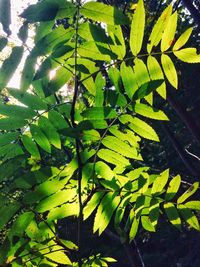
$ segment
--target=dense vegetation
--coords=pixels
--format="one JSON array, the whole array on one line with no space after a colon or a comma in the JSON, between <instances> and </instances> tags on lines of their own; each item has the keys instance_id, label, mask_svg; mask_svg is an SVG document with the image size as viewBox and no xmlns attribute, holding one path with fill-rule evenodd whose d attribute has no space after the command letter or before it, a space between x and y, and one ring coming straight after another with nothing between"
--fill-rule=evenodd
<instances>
[{"instance_id":1,"label":"dense vegetation","mask_svg":"<svg viewBox=\"0 0 200 267\"><path fill-rule=\"evenodd\" d=\"M191 141L190 146L200 143L199 127L177 101L183 102L184 91L181 87L187 84L186 76L198 72L190 63L200 63L200 56L197 52L198 35L189 24L188 16L185 10L178 17L178 11L184 9L177 2L174 6L168 2L158 5L157 1L129 1L116 1L116 7L109 1L98 2L88 1L43 0L25 9L21 15L23 22L18 34L22 44L11 48L11 52L2 63L0 71L0 85L2 102L0 106L0 152L1 214L0 223L1 235L0 262L1 266L109 266L117 266L114 257L118 260L120 266L142 266L143 261L137 246L136 236L141 243L148 239L146 251L156 254L155 250L149 248L151 233L159 232L153 244L159 244L164 238L166 246L171 248L166 236L173 232L173 239L186 229L192 235L192 229L199 231L199 215L200 207L198 174L199 170L198 164L192 164L188 156L199 158L187 149L183 148L177 139L178 135L182 137L182 145L190 138L181 127L184 122L197 141ZM0 38L0 47L2 51L7 46L10 33L10 1L1 1L1 21L4 31L9 36ZM21 75L20 89L10 88L8 83L20 63L26 49L29 51ZM29 31L35 32L33 49L26 45ZM146 254L145 263L149 267L160 266L161 262L158 255L155 265ZM179 156L170 149L169 157L164 155L169 147L169 140ZM177 127L175 136L168 127L173 124ZM177 112L181 120L174 116L172 108ZM125 248L126 259L120 249L120 246ZM196 92L195 80L192 84ZM189 99L184 101L194 101L194 97ZM179 68L185 75L180 75ZM108 244L108 237L113 240Z\"/></svg>"}]
</instances>

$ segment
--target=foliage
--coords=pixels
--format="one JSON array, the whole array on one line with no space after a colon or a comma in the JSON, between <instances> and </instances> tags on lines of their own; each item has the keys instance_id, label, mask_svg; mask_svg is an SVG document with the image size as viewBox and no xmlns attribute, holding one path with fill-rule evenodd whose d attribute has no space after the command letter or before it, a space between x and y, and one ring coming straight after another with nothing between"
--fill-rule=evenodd
<instances>
[{"instance_id":1,"label":"foliage","mask_svg":"<svg viewBox=\"0 0 200 267\"><path fill-rule=\"evenodd\" d=\"M159 173L155 173L147 166L140 165L143 160L141 145L143 138L158 143L160 139L153 125L153 120L168 121L168 117L163 111L156 108L154 103L158 93L162 98L166 98L166 89L169 84L178 90L178 77L173 57L187 63L200 63L200 57L194 47L184 48L192 32L191 27L176 37L178 14L172 11L172 4L165 9L155 24L147 39L145 28L145 9L143 0L138 1L134 13L130 10L125 14L115 7L92 1L84 4L79 2L43 0L34 5L29 6L20 16L25 19L25 23L35 23L34 47L26 59L21 77L20 91L7 86L22 57L26 39L20 29L22 45L14 47L10 55L3 63L0 70L0 90L10 98L15 99L15 104L9 102L0 105L0 146L1 167L0 181L2 185L1 199L3 204L1 210L0 229L6 229L6 235L0 251L0 265L11 264L11 266L57 266L61 264L68 266L106 266L115 260L109 257L103 257L100 253L81 260L81 231L82 221L94 216L93 232L101 235L111 223L122 243L131 242L142 228L150 232L155 232L160 220L165 219L179 230L185 222L191 228L200 230L197 214L200 209L200 200L193 197L199 188L199 182L194 182L186 191L182 191L180 174L171 177L169 168ZM60 219L76 217L78 222L78 231L77 246L70 240L63 240L57 236L57 225ZM67 99L58 94L64 86L69 92ZM130 27L130 38L124 38L123 27ZM2 23L5 29L9 29L9 20L4 19ZM65 18L65 27L54 22ZM52 78L49 74L52 70L56 75ZM69 257L74 250L77 257Z\"/></svg>"}]
</instances>

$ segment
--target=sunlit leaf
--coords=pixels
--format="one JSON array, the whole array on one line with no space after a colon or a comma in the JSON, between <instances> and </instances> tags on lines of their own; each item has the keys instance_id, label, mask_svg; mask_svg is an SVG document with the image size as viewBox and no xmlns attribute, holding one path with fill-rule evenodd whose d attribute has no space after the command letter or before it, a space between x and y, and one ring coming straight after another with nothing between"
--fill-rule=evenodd
<instances>
[{"instance_id":1,"label":"sunlit leaf","mask_svg":"<svg viewBox=\"0 0 200 267\"><path fill-rule=\"evenodd\" d=\"M173 51L179 50L181 48L185 45L191 35L193 28L191 27L192 28L188 28L178 39L175 43L173 47Z\"/></svg>"},{"instance_id":2,"label":"sunlit leaf","mask_svg":"<svg viewBox=\"0 0 200 267\"><path fill-rule=\"evenodd\" d=\"M163 69L166 76L169 82L173 87L177 89L178 87L178 79L176 70L174 65L171 59L168 55L164 54L162 54L161 59Z\"/></svg>"},{"instance_id":3,"label":"sunlit leaf","mask_svg":"<svg viewBox=\"0 0 200 267\"><path fill-rule=\"evenodd\" d=\"M166 170L159 175L155 180L152 187L151 194L155 194L154 195L161 193L163 189L167 183L169 176L169 169Z\"/></svg>"},{"instance_id":4,"label":"sunlit leaf","mask_svg":"<svg viewBox=\"0 0 200 267\"><path fill-rule=\"evenodd\" d=\"M180 60L187 63L200 63L200 54L197 54L197 52L196 48L186 48L182 49L178 51L174 51L174 55Z\"/></svg>"},{"instance_id":5,"label":"sunlit leaf","mask_svg":"<svg viewBox=\"0 0 200 267\"><path fill-rule=\"evenodd\" d=\"M178 198L177 203L180 204L182 203L191 196L198 190L199 186L199 182L196 182L188 188L182 195Z\"/></svg>"},{"instance_id":6,"label":"sunlit leaf","mask_svg":"<svg viewBox=\"0 0 200 267\"><path fill-rule=\"evenodd\" d=\"M144 32L145 22L145 13L143 0L139 0L137 6L136 10L134 13L131 26L130 39L130 47L133 54L135 56L140 52L142 45Z\"/></svg>"},{"instance_id":7,"label":"sunlit leaf","mask_svg":"<svg viewBox=\"0 0 200 267\"><path fill-rule=\"evenodd\" d=\"M181 205L178 205L178 209L180 212L185 221L193 228L199 231L200 231L200 228L199 223L197 218L191 210L184 205L183 204L179 204Z\"/></svg>"},{"instance_id":8,"label":"sunlit leaf","mask_svg":"<svg viewBox=\"0 0 200 267\"><path fill-rule=\"evenodd\" d=\"M173 199L173 198L176 194L178 191L181 184L181 179L180 175L175 176L170 182L167 190L166 192L165 199L165 200L169 201L169 200Z\"/></svg>"},{"instance_id":9,"label":"sunlit leaf","mask_svg":"<svg viewBox=\"0 0 200 267\"><path fill-rule=\"evenodd\" d=\"M92 19L96 21L102 22L112 25L118 24L116 25L123 24L128 24L128 20L126 16L124 15L122 11L112 6L103 4L104 3L92 2L88 2L83 5L80 11L82 13L81 14L90 19Z\"/></svg>"},{"instance_id":10,"label":"sunlit leaf","mask_svg":"<svg viewBox=\"0 0 200 267\"><path fill-rule=\"evenodd\" d=\"M177 24L178 15L177 17L177 11L171 15L165 28L164 32L162 36L161 45L161 51L163 52L167 50L173 43L174 37L176 32Z\"/></svg>"},{"instance_id":11,"label":"sunlit leaf","mask_svg":"<svg viewBox=\"0 0 200 267\"><path fill-rule=\"evenodd\" d=\"M180 230L181 228L181 220L177 210L173 203L165 203L164 206L165 211L169 220L174 226Z\"/></svg>"}]
</instances>

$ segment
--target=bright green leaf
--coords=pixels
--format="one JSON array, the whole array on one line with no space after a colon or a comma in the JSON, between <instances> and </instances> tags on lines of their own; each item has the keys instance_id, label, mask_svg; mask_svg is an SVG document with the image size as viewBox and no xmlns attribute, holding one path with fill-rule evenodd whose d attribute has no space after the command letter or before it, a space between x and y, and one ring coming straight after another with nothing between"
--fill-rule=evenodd
<instances>
[{"instance_id":1,"label":"bright green leaf","mask_svg":"<svg viewBox=\"0 0 200 267\"><path fill-rule=\"evenodd\" d=\"M173 51L179 50L179 49L183 47L188 40L191 35L193 28L191 28L193 27L189 28L180 36L176 42L173 47Z\"/></svg>"},{"instance_id":2,"label":"bright green leaf","mask_svg":"<svg viewBox=\"0 0 200 267\"><path fill-rule=\"evenodd\" d=\"M183 204L179 204L181 205L178 205L178 209L180 212L185 221L193 228L199 231L200 231L200 228L199 223L197 218L191 210L184 205Z\"/></svg>"},{"instance_id":3,"label":"bright green leaf","mask_svg":"<svg viewBox=\"0 0 200 267\"><path fill-rule=\"evenodd\" d=\"M173 203L165 203L164 206L165 211L169 220L174 226L180 230L181 228L181 220L178 213L176 208Z\"/></svg>"},{"instance_id":4,"label":"bright green leaf","mask_svg":"<svg viewBox=\"0 0 200 267\"><path fill-rule=\"evenodd\" d=\"M86 3L85 3L80 10L81 14L90 19L97 21L106 23L111 25L128 24L128 20L126 16L124 15L122 11L112 6L103 4L104 3L92 2L94 1Z\"/></svg>"},{"instance_id":5,"label":"bright green leaf","mask_svg":"<svg viewBox=\"0 0 200 267\"><path fill-rule=\"evenodd\" d=\"M140 52L142 45L144 33L145 21L145 12L143 0L139 0L136 10L134 13L131 26L130 39L130 47L133 54L135 57Z\"/></svg>"},{"instance_id":6,"label":"bright green leaf","mask_svg":"<svg viewBox=\"0 0 200 267\"><path fill-rule=\"evenodd\" d=\"M199 186L199 182L196 182L188 188L182 195L178 198L177 203L180 204L182 203L191 196L198 190Z\"/></svg>"},{"instance_id":7,"label":"bright green leaf","mask_svg":"<svg viewBox=\"0 0 200 267\"><path fill-rule=\"evenodd\" d=\"M168 118L163 111L157 109L152 107L145 104L139 103L137 103L133 105L133 111L138 114L142 115L142 116L157 120L169 120Z\"/></svg>"},{"instance_id":8,"label":"bright green leaf","mask_svg":"<svg viewBox=\"0 0 200 267\"><path fill-rule=\"evenodd\" d=\"M167 182L169 178L169 169L166 170L159 175L155 180L152 187L151 194L154 195L161 193L167 183Z\"/></svg>"},{"instance_id":9,"label":"bright green leaf","mask_svg":"<svg viewBox=\"0 0 200 267\"><path fill-rule=\"evenodd\" d=\"M182 49L178 51L174 51L174 55L180 60L187 63L200 63L200 54L197 54L197 52L196 48L186 48Z\"/></svg>"},{"instance_id":10,"label":"bright green leaf","mask_svg":"<svg viewBox=\"0 0 200 267\"><path fill-rule=\"evenodd\" d=\"M178 175L174 177L170 182L165 196L165 200L169 201L169 200L173 199L173 198L176 194L178 191L181 184L181 179L180 175Z\"/></svg>"},{"instance_id":11,"label":"bright green leaf","mask_svg":"<svg viewBox=\"0 0 200 267\"><path fill-rule=\"evenodd\" d=\"M176 32L177 24L178 14L177 16L177 11L171 15L165 28L164 32L162 36L161 45L161 51L163 52L167 50L173 43L174 37Z\"/></svg>"},{"instance_id":12,"label":"bright green leaf","mask_svg":"<svg viewBox=\"0 0 200 267\"><path fill-rule=\"evenodd\" d=\"M162 54L161 59L163 69L166 76L169 82L173 87L177 89L178 87L178 78L176 70L174 65L171 59L168 55L164 54Z\"/></svg>"}]
</instances>

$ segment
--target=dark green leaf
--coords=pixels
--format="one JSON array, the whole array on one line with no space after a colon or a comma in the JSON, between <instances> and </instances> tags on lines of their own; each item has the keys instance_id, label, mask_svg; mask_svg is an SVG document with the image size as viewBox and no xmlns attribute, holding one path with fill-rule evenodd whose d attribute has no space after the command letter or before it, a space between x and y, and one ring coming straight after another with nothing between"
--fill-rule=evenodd
<instances>
[{"instance_id":1,"label":"dark green leaf","mask_svg":"<svg viewBox=\"0 0 200 267\"><path fill-rule=\"evenodd\" d=\"M0 70L0 90L4 89L14 73L16 69L19 64L23 54L23 47L21 46L17 46L13 48L11 53L10 55L3 63Z\"/></svg>"},{"instance_id":2,"label":"dark green leaf","mask_svg":"<svg viewBox=\"0 0 200 267\"><path fill-rule=\"evenodd\" d=\"M0 21L2 24L4 32L6 32L8 36L9 35L11 34L10 28L9 27L11 23L11 1L9 0L1 0L0 5Z\"/></svg>"},{"instance_id":3,"label":"dark green leaf","mask_svg":"<svg viewBox=\"0 0 200 267\"><path fill-rule=\"evenodd\" d=\"M15 201L15 202L5 206L4 204L4 206L0 208L0 214L3 214L3 216L1 216L0 221L0 229L2 229L15 214L20 208L20 204L19 203Z\"/></svg>"},{"instance_id":4,"label":"dark green leaf","mask_svg":"<svg viewBox=\"0 0 200 267\"><path fill-rule=\"evenodd\" d=\"M0 40L0 52L5 48L8 42L7 38L3 37L1 37Z\"/></svg>"},{"instance_id":5,"label":"dark green leaf","mask_svg":"<svg viewBox=\"0 0 200 267\"><path fill-rule=\"evenodd\" d=\"M27 9L25 9L21 15L21 17L26 19L27 21L32 23L35 22L46 21L53 20L56 16L59 6L55 1L49 0L45 1L39 2L38 3L34 5L30 5Z\"/></svg>"},{"instance_id":6,"label":"dark green leaf","mask_svg":"<svg viewBox=\"0 0 200 267\"><path fill-rule=\"evenodd\" d=\"M117 115L116 111L111 108L107 107L92 107L94 108L89 108L82 112L82 116L90 120L96 120L111 119L116 117Z\"/></svg>"},{"instance_id":7,"label":"dark green leaf","mask_svg":"<svg viewBox=\"0 0 200 267\"><path fill-rule=\"evenodd\" d=\"M19 119L15 118L2 118L4 119L0 119L0 129L3 130L15 130L24 126L28 123L24 120Z\"/></svg>"},{"instance_id":8,"label":"dark green leaf","mask_svg":"<svg viewBox=\"0 0 200 267\"><path fill-rule=\"evenodd\" d=\"M143 98L149 94L154 91L162 85L163 81L164 80L152 80L154 81L150 81L144 84L137 90L133 96L133 100L135 100Z\"/></svg>"},{"instance_id":9,"label":"dark green leaf","mask_svg":"<svg viewBox=\"0 0 200 267\"><path fill-rule=\"evenodd\" d=\"M0 134L0 146L1 146L11 143L13 141L14 141L19 137L20 133L16 132L12 132L10 133L6 133Z\"/></svg>"},{"instance_id":10,"label":"dark green leaf","mask_svg":"<svg viewBox=\"0 0 200 267\"><path fill-rule=\"evenodd\" d=\"M37 125L33 125L33 123L30 127L30 130L33 137L37 144L44 150L49 153L51 153L51 146L47 138Z\"/></svg>"},{"instance_id":11,"label":"dark green leaf","mask_svg":"<svg viewBox=\"0 0 200 267\"><path fill-rule=\"evenodd\" d=\"M5 104L0 104L0 114L15 118L28 119L29 119L33 118L36 114L37 113L30 108L23 107L21 106Z\"/></svg>"},{"instance_id":12,"label":"dark green leaf","mask_svg":"<svg viewBox=\"0 0 200 267\"><path fill-rule=\"evenodd\" d=\"M23 135L22 137L22 141L24 146L26 149L34 158L39 159L40 159L40 154L37 146L33 140L32 139L32 138L26 135Z\"/></svg>"},{"instance_id":13,"label":"dark green leaf","mask_svg":"<svg viewBox=\"0 0 200 267\"><path fill-rule=\"evenodd\" d=\"M9 88L8 91L10 94L20 102L29 107L35 110L46 110L47 108L47 104L44 102L43 102L41 98L36 95L31 94L26 92L21 92L20 90Z\"/></svg>"}]
</instances>

